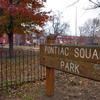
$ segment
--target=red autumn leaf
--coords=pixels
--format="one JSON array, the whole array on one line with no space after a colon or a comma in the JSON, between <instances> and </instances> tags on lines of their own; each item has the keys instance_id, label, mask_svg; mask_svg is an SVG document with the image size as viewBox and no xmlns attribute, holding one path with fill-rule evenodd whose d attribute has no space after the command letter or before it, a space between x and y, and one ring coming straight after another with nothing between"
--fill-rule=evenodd
<instances>
[{"instance_id":1,"label":"red autumn leaf","mask_svg":"<svg viewBox=\"0 0 100 100\"><path fill-rule=\"evenodd\" d=\"M37 12L38 10L39 9L44 6L42 0L17 0L19 1L15 0L12 0L12 3L8 2L11 0L0 0L0 8L4 9L3 10L3 16L9 16L9 15L13 16L14 28L14 33L16 29L17 30L18 25L22 25L21 24L21 23L32 22L30 21L34 22L35 25L43 26L46 21L48 21L49 17L47 14L49 13L47 12ZM0 15L1 20L0 18L0 23L2 24L6 24L4 25L8 24L9 20L9 19L10 18L6 17L2 19ZM28 4L30 3L31 7L30 8L26 5ZM38 31L38 30L34 32L40 33ZM20 28L22 26L18 27ZM24 28L23 30L25 30ZM22 28L21 29L22 31Z\"/></svg>"}]
</instances>

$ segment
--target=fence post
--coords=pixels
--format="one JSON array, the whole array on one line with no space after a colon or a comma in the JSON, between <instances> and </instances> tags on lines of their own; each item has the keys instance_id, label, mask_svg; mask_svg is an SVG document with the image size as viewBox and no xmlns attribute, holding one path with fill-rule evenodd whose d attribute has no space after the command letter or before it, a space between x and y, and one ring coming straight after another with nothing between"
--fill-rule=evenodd
<instances>
[{"instance_id":1,"label":"fence post","mask_svg":"<svg viewBox=\"0 0 100 100\"><path fill-rule=\"evenodd\" d=\"M54 68L50 68L46 67L46 95L49 96L53 96L54 95L54 91L55 77L55 69ZM47 41L46 42L49 46L49 44L53 44L55 40L55 38L53 37L47 37ZM52 65L52 67L53 67L53 66Z\"/></svg>"},{"instance_id":2,"label":"fence post","mask_svg":"<svg viewBox=\"0 0 100 100\"><path fill-rule=\"evenodd\" d=\"M55 75L54 77L55 72L53 68L46 68L46 94L47 96L51 96L54 95L54 82L55 84L54 79Z\"/></svg>"}]
</instances>

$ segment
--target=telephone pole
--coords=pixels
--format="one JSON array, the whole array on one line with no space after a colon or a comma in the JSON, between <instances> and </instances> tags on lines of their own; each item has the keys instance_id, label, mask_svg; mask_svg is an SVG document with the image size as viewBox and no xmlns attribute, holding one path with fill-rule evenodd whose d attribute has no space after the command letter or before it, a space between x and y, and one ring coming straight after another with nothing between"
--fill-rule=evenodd
<instances>
[{"instance_id":1,"label":"telephone pole","mask_svg":"<svg viewBox=\"0 0 100 100\"><path fill-rule=\"evenodd\" d=\"M75 7L75 36L77 36L77 4Z\"/></svg>"}]
</instances>

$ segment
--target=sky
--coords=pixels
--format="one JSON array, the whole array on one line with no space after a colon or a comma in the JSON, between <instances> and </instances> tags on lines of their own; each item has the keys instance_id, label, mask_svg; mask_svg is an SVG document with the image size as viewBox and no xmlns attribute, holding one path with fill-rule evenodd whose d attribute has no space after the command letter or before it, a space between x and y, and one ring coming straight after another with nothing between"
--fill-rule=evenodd
<instances>
[{"instance_id":1,"label":"sky","mask_svg":"<svg viewBox=\"0 0 100 100\"><path fill-rule=\"evenodd\" d=\"M71 35L79 35L78 27L83 25L85 21L89 19L92 18L90 19L97 17L99 13L97 12L100 12L100 9L90 10L86 10L86 8L88 8L92 6L93 4L91 3L87 0L79 0L80 1L76 4L72 6L68 6L70 5L74 2L78 0L48 0L47 1L47 8L49 9L53 9L51 10L56 12L58 11L62 12L62 19L66 22L70 23ZM76 18L77 20L77 33L75 33L75 32ZM77 14L76 12L77 10Z\"/></svg>"}]
</instances>

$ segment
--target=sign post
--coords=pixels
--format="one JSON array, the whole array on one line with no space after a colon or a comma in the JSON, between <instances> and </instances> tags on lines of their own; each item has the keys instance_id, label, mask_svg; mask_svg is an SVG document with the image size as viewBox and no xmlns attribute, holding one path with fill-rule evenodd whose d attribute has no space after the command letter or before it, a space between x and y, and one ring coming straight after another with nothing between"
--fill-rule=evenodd
<instances>
[{"instance_id":1,"label":"sign post","mask_svg":"<svg viewBox=\"0 0 100 100\"><path fill-rule=\"evenodd\" d=\"M46 71L46 94L47 96L51 96L54 95L54 87L55 81L54 83L55 78L54 80L55 76L54 74L55 74L54 68L48 68L47 66Z\"/></svg>"},{"instance_id":2,"label":"sign post","mask_svg":"<svg viewBox=\"0 0 100 100\"><path fill-rule=\"evenodd\" d=\"M55 70L53 66L51 68L47 67L46 68L46 94L47 96L51 96L54 95L54 91L55 77ZM47 37L47 41L46 42L48 45L53 44L55 40L54 37ZM45 60L45 59L44 58L44 60ZM52 62L51 61L51 63L52 63Z\"/></svg>"}]
</instances>

